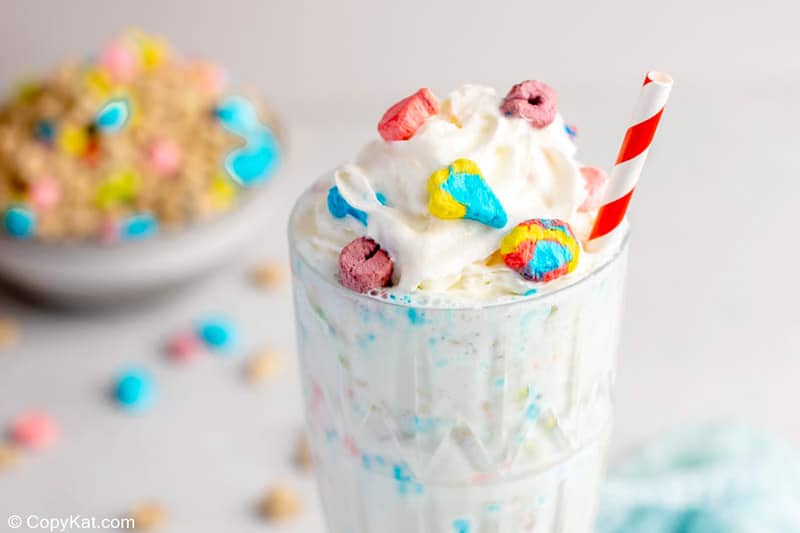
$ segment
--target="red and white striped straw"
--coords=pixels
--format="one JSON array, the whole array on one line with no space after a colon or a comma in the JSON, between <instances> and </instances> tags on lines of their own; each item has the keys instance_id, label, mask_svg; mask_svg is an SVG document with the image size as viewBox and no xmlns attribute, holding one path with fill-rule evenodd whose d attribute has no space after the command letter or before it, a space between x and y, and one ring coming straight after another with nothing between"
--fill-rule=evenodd
<instances>
[{"instance_id":1,"label":"red and white striped straw","mask_svg":"<svg viewBox=\"0 0 800 533\"><path fill-rule=\"evenodd\" d=\"M615 164L610 174L602 205L599 210L591 233L589 237L590 241L605 236L617 228L624 218L631 198L643 168L647 155L673 84L673 80L668 74L660 72L647 72L632 118L632 125L627 130Z\"/></svg>"}]
</instances>

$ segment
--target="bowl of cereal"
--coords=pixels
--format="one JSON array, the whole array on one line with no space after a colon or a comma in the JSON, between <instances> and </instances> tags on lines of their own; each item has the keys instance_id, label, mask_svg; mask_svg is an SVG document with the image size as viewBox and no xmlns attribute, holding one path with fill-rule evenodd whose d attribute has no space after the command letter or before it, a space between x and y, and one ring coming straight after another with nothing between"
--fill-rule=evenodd
<instances>
[{"instance_id":1,"label":"bowl of cereal","mask_svg":"<svg viewBox=\"0 0 800 533\"><path fill-rule=\"evenodd\" d=\"M48 77L22 85L8 100L0 104L0 278L9 285L46 300L71 304L109 303L157 292L184 283L214 269L244 245L263 227L267 187L281 159L280 129L275 116L256 98L228 89L223 69L212 63L187 59L175 53L163 39L130 30L106 46L96 60L62 63Z\"/></svg>"}]
</instances>

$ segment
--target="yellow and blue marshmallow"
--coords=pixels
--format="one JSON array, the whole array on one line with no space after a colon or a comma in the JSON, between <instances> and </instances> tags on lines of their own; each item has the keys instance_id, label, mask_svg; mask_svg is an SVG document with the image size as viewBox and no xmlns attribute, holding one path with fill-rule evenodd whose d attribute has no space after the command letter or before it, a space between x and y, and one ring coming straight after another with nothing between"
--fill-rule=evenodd
<instances>
[{"instance_id":1,"label":"yellow and blue marshmallow","mask_svg":"<svg viewBox=\"0 0 800 533\"><path fill-rule=\"evenodd\" d=\"M501 228L505 226L508 220L507 215L502 205L485 180L480 169L476 163L468 159L458 159L449 165L434 172L429 178L427 185L430 196L428 206L430 213L434 216L441 219L466 219L473 220L494 228Z\"/></svg>"}]
</instances>

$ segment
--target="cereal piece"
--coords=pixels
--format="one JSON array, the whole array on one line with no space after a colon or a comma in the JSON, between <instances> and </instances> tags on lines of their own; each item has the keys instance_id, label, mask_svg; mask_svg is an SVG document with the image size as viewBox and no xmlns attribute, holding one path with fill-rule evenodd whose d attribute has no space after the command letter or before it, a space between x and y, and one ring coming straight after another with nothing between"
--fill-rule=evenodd
<instances>
[{"instance_id":1,"label":"cereal piece","mask_svg":"<svg viewBox=\"0 0 800 533\"><path fill-rule=\"evenodd\" d=\"M12 348L18 340L19 336L19 328L17 324L13 319L9 318L0 317L0 350Z\"/></svg>"},{"instance_id":2,"label":"cereal piece","mask_svg":"<svg viewBox=\"0 0 800 533\"><path fill-rule=\"evenodd\" d=\"M108 101L99 111L95 119L95 125L100 132L107 133L115 133L121 130L127 124L130 114L130 104L127 98L115 98Z\"/></svg>"},{"instance_id":3,"label":"cereal piece","mask_svg":"<svg viewBox=\"0 0 800 533\"><path fill-rule=\"evenodd\" d=\"M31 183L28 191L28 195L31 203L34 209L44 211L48 210L56 206L59 202L61 198L61 187L59 181L51 177L46 176Z\"/></svg>"},{"instance_id":4,"label":"cereal piece","mask_svg":"<svg viewBox=\"0 0 800 533\"><path fill-rule=\"evenodd\" d=\"M167 516L165 508L155 501L150 501L141 504L134 508L130 514L130 518L133 518L135 529L150 530L158 528L165 523Z\"/></svg>"},{"instance_id":5,"label":"cereal piece","mask_svg":"<svg viewBox=\"0 0 800 533\"><path fill-rule=\"evenodd\" d=\"M20 415L12 422L9 433L10 437L15 444L22 447L39 450L48 448L56 442L59 432L58 427L54 419L46 413L38 411L30 411Z\"/></svg>"},{"instance_id":6,"label":"cereal piece","mask_svg":"<svg viewBox=\"0 0 800 533\"><path fill-rule=\"evenodd\" d=\"M430 89L422 88L415 93L396 103L385 112L378 124L378 132L385 141L404 141L412 138L417 131L426 121L429 117L437 114L439 110L439 104L437 99Z\"/></svg>"},{"instance_id":7,"label":"cereal piece","mask_svg":"<svg viewBox=\"0 0 800 533\"><path fill-rule=\"evenodd\" d=\"M216 209L221 211L229 209L234 202L238 194L238 191L234 183L224 174L218 174L212 181L209 193L212 206Z\"/></svg>"},{"instance_id":8,"label":"cereal piece","mask_svg":"<svg viewBox=\"0 0 800 533\"><path fill-rule=\"evenodd\" d=\"M123 82L127 82L133 79L137 75L140 68L139 58L134 54L126 44L118 40L108 44L103 50L100 55L100 63L111 75L116 81Z\"/></svg>"},{"instance_id":9,"label":"cereal piece","mask_svg":"<svg viewBox=\"0 0 800 533\"><path fill-rule=\"evenodd\" d=\"M354 240L342 249L339 259L339 271L342 285L354 291L363 293L376 288L384 287L390 285L393 269L393 262L385 251L373 240L365 237L361 237Z\"/></svg>"},{"instance_id":10,"label":"cereal piece","mask_svg":"<svg viewBox=\"0 0 800 533\"><path fill-rule=\"evenodd\" d=\"M251 272L251 280L258 286L264 288L272 288L285 282L288 278L287 268L283 264L273 263L265 263L255 267Z\"/></svg>"},{"instance_id":11,"label":"cereal piece","mask_svg":"<svg viewBox=\"0 0 800 533\"><path fill-rule=\"evenodd\" d=\"M260 503L259 508L262 515L265 519L272 521L284 521L294 517L301 511L302 503L298 494L284 485L275 485L265 496Z\"/></svg>"},{"instance_id":12,"label":"cereal piece","mask_svg":"<svg viewBox=\"0 0 800 533\"><path fill-rule=\"evenodd\" d=\"M551 124L557 115L557 93L552 87L540 81L528 80L514 85L505 98L501 106L501 111L508 117L516 117L524 119L531 124L534 128L541 129Z\"/></svg>"},{"instance_id":13,"label":"cereal piece","mask_svg":"<svg viewBox=\"0 0 800 533\"><path fill-rule=\"evenodd\" d=\"M68 124L62 127L59 132L58 139L58 145L61 151L68 155L75 156L79 156L84 153L88 145L89 141L88 133L85 127L81 127Z\"/></svg>"},{"instance_id":14,"label":"cereal piece","mask_svg":"<svg viewBox=\"0 0 800 533\"><path fill-rule=\"evenodd\" d=\"M30 210L23 206L12 206L5 211L3 218L3 226L7 234L13 238L22 240L30 238L35 234L37 223L35 214Z\"/></svg>"},{"instance_id":15,"label":"cereal piece","mask_svg":"<svg viewBox=\"0 0 800 533\"><path fill-rule=\"evenodd\" d=\"M105 98L109 96L114 88L114 85L110 75L105 70L98 68L90 68L85 71L83 80L86 87L95 96L99 98Z\"/></svg>"},{"instance_id":16,"label":"cereal piece","mask_svg":"<svg viewBox=\"0 0 800 533\"><path fill-rule=\"evenodd\" d=\"M297 442L294 459L295 464L300 470L305 472L310 471L313 465L312 456L306 435L304 433L298 440Z\"/></svg>"},{"instance_id":17,"label":"cereal piece","mask_svg":"<svg viewBox=\"0 0 800 533\"><path fill-rule=\"evenodd\" d=\"M507 223L507 215L502 205L485 180L478 165L469 159L458 159L449 165L433 173L430 177L427 185L430 196L428 206L429 210L433 216L443 219L466 219L473 220L494 228L503 228Z\"/></svg>"},{"instance_id":18,"label":"cereal piece","mask_svg":"<svg viewBox=\"0 0 800 533\"><path fill-rule=\"evenodd\" d=\"M36 215L38 223L32 237L48 241L96 240L103 234L105 242L122 242L128 217L145 212L170 232L236 207L240 189L225 172L226 168L247 186L265 178L278 162L278 146L268 126L266 110L256 99L248 103L253 128L247 129L244 143L209 112L218 105L225 78L223 69L208 63L170 55L163 40L138 32L125 32L92 59L65 62L23 91L18 99L11 97L0 103L0 159L8 164L0 172L0 233L4 233L3 216L9 208L24 204ZM134 171L139 179L116 182L108 177ZM38 188L43 177L52 178L59 189L57 196L49 183ZM170 185L165 188L158 176L169 175Z\"/></svg>"},{"instance_id":19,"label":"cereal piece","mask_svg":"<svg viewBox=\"0 0 800 533\"><path fill-rule=\"evenodd\" d=\"M250 358L245 367L245 374L248 381L253 384L262 383L276 376L284 367L284 361L282 356L278 353L273 351L265 350Z\"/></svg>"},{"instance_id":20,"label":"cereal piece","mask_svg":"<svg viewBox=\"0 0 800 533\"><path fill-rule=\"evenodd\" d=\"M119 221L112 217L104 217L101 221L98 231L98 238L101 243L109 245L119 242L121 233L121 227Z\"/></svg>"},{"instance_id":21,"label":"cereal piece","mask_svg":"<svg viewBox=\"0 0 800 533\"><path fill-rule=\"evenodd\" d=\"M155 142L149 147L147 155L149 164L154 172L160 176L169 176L174 174L180 168L183 158L182 150L178 143L171 139L164 139Z\"/></svg>"},{"instance_id":22,"label":"cereal piece","mask_svg":"<svg viewBox=\"0 0 800 533\"><path fill-rule=\"evenodd\" d=\"M129 169L121 170L115 172L98 187L96 192L95 201L98 207L103 210L108 210L115 207L132 203L136 198L140 189L140 176L134 171Z\"/></svg>"},{"instance_id":23,"label":"cereal piece","mask_svg":"<svg viewBox=\"0 0 800 533\"><path fill-rule=\"evenodd\" d=\"M15 466L19 459L19 452L17 447L9 443L0 442L0 470L9 468Z\"/></svg>"},{"instance_id":24,"label":"cereal piece","mask_svg":"<svg viewBox=\"0 0 800 533\"><path fill-rule=\"evenodd\" d=\"M149 373L145 371L136 369L131 369L123 372L118 376L115 387L115 397L120 406L131 411L137 411L145 409L153 405L155 385L153 380Z\"/></svg>"},{"instance_id":25,"label":"cereal piece","mask_svg":"<svg viewBox=\"0 0 800 533\"><path fill-rule=\"evenodd\" d=\"M167 355L173 360L182 362L186 362L195 358L200 352L202 345L201 341L192 331L183 331L178 333L169 339L166 346Z\"/></svg>"},{"instance_id":26,"label":"cereal piece","mask_svg":"<svg viewBox=\"0 0 800 533\"><path fill-rule=\"evenodd\" d=\"M50 120L42 119L37 122L35 128L34 135L36 139L48 146L52 145L56 136L56 128L54 123Z\"/></svg>"},{"instance_id":27,"label":"cereal piece","mask_svg":"<svg viewBox=\"0 0 800 533\"><path fill-rule=\"evenodd\" d=\"M547 282L569 273L575 269L579 261L580 246L571 229L567 223L557 219L530 219L519 224L502 239L500 250L506 265L519 273L525 279L538 282Z\"/></svg>"},{"instance_id":28,"label":"cereal piece","mask_svg":"<svg viewBox=\"0 0 800 533\"><path fill-rule=\"evenodd\" d=\"M232 351L238 343L238 334L232 322L222 317L211 317L200 322L197 328L197 335L205 344L210 349L219 353L228 353Z\"/></svg>"},{"instance_id":29,"label":"cereal piece","mask_svg":"<svg viewBox=\"0 0 800 533\"><path fill-rule=\"evenodd\" d=\"M158 221L151 214L140 214L129 217L123 222L120 231L120 235L123 240L130 241L138 241L148 239L157 233L159 228Z\"/></svg>"}]
</instances>

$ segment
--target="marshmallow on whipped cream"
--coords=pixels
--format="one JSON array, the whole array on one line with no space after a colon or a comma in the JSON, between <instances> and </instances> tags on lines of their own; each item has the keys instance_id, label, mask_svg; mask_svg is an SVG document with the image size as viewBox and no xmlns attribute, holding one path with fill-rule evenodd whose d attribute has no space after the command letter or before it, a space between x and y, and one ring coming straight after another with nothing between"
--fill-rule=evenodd
<instances>
[{"instance_id":1,"label":"marshmallow on whipped cream","mask_svg":"<svg viewBox=\"0 0 800 533\"><path fill-rule=\"evenodd\" d=\"M502 239L519 224L532 219L556 219L567 223L578 240L588 236L595 212L586 208L589 199L585 167L575 159L576 147L562 116L554 110L555 92L543 92L548 107L546 120L534 120L518 106L542 101L540 96L525 91L547 86L535 81L517 85L505 99L489 87L466 85L451 93L447 98L437 103L429 90L422 90L389 109L379 127L382 137L367 144L354 161L341 165L333 174L333 179L311 192L303 202L313 204L300 208L299 237L308 244L309 261L335 276L338 251L357 238L366 237L378 243L394 263L390 290L405 293L438 293L482 299L530 293L543 285L522 276L504 264L499 252ZM442 184L449 167L452 176L454 162L472 170L452 193L444 196L445 208L431 206L432 175L444 172L436 183ZM579 264L553 286L565 283L591 271L599 256L581 249ZM410 133L390 121L402 120L409 109L418 114L406 121L416 129ZM488 214L480 210L469 202L491 203ZM398 131L403 135L396 140L385 140Z\"/></svg>"}]
</instances>

